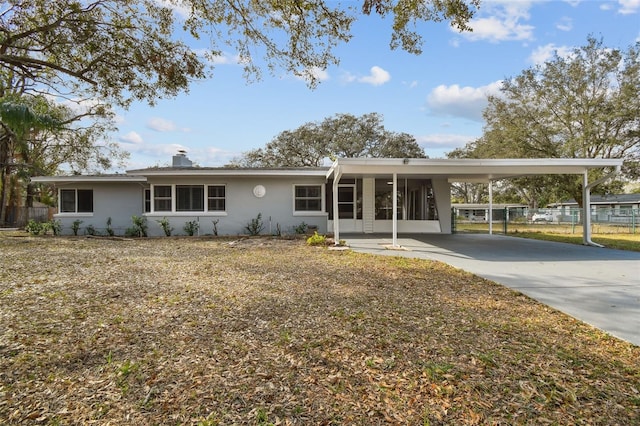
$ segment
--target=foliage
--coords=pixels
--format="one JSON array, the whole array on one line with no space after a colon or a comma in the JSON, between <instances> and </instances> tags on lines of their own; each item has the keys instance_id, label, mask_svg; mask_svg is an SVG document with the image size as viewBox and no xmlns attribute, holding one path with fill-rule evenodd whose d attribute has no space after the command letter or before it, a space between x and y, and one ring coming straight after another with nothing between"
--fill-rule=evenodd
<instances>
[{"instance_id":1,"label":"foliage","mask_svg":"<svg viewBox=\"0 0 640 426\"><path fill-rule=\"evenodd\" d=\"M71 226L72 231L74 236L77 236L80 228L80 225L84 222L81 220L78 219L74 220Z\"/></svg>"},{"instance_id":2,"label":"foliage","mask_svg":"<svg viewBox=\"0 0 640 426\"><path fill-rule=\"evenodd\" d=\"M58 236L61 235L62 229L62 225L60 220L52 220L49 222L49 226L54 236Z\"/></svg>"},{"instance_id":3,"label":"foliage","mask_svg":"<svg viewBox=\"0 0 640 426\"><path fill-rule=\"evenodd\" d=\"M188 236L192 236L196 235L199 229L199 222L195 220L191 221L189 221L185 223L183 229Z\"/></svg>"},{"instance_id":4,"label":"foliage","mask_svg":"<svg viewBox=\"0 0 640 426\"><path fill-rule=\"evenodd\" d=\"M640 107L640 41L626 50L604 48L602 41L589 37L585 46L573 50L570 56L563 57L557 56L544 64L527 69L518 76L504 80L501 96L489 96L489 104L483 115L487 124L482 138L453 153L453 157L488 158L621 158L625 160L624 171L627 177L636 178L640 172L640 123L637 118ZM532 207L572 197L582 205L582 176L542 176L515 180L513 184L522 198ZM604 171L590 173L591 181L600 176ZM614 189L609 185L609 191L619 191L620 183ZM607 186L600 185L599 192L607 191Z\"/></svg>"},{"instance_id":5,"label":"foliage","mask_svg":"<svg viewBox=\"0 0 640 426\"><path fill-rule=\"evenodd\" d=\"M339 62L334 53L335 47L350 40L351 25L360 13L394 16L391 46L419 54L422 39L411 27L419 22L449 20L460 32L469 30L468 23L479 4L479 0L436 1L396 4L395 0L365 0L360 11L351 5L315 0L300 4L296 2L247 2L231 6L226 0L207 1L191 0L159 2L152 0L96 0L89 2L74 0L32 0L27 2L16 2L4 8L0 23L4 35L0 44L0 61L9 76L29 80L33 86L46 86L60 93L80 93L126 106L133 100L145 100L151 104L160 98L171 97L187 89L190 82L210 75L210 68L226 49L236 52L247 76L261 77L255 54L261 51L266 67L274 72L279 68L304 78L314 87L318 81L315 71ZM187 45L185 34L211 43L203 54Z\"/></svg>"},{"instance_id":6,"label":"foliage","mask_svg":"<svg viewBox=\"0 0 640 426\"><path fill-rule=\"evenodd\" d=\"M114 231L112 227L112 218L108 216L106 230L108 236L114 236Z\"/></svg>"},{"instance_id":7,"label":"foliage","mask_svg":"<svg viewBox=\"0 0 640 426\"><path fill-rule=\"evenodd\" d=\"M147 221L146 217L142 216L137 216L133 215L132 218L133 227L127 229L126 234L130 236L139 237L148 237L148 228Z\"/></svg>"},{"instance_id":8,"label":"foliage","mask_svg":"<svg viewBox=\"0 0 640 426\"><path fill-rule=\"evenodd\" d=\"M94 235L98 235L99 233L95 228L93 224L90 224L85 227L85 235L89 235L93 236Z\"/></svg>"},{"instance_id":9,"label":"foliage","mask_svg":"<svg viewBox=\"0 0 640 426\"><path fill-rule=\"evenodd\" d=\"M164 217L160 220L156 220L156 222L160 225L166 237L171 236L173 229L170 225L170 224L169 220L165 217Z\"/></svg>"},{"instance_id":10,"label":"foliage","mask_svg":"<svg viewBox=\"0 0 640 426\"><path fill-rule=\"evenodd\" d=\"M250 220L250 222L245 226L245 230L247 231L250 236L256 236L260 234L264 229L264 225L265 226L263 222L261 213L258 213L257 217Z\"/></svg>"},{"instance_id":11,"label":"foliage","mask_svg":"<svg viewBox=\"0 0 640 426\"><path fill-rule=\"evenodd\" d=\"M303 221L298 225L294 227L294 230L296 234L305 234L307 230L307 226L309 226Z\"/></svg>"},{"instance_id":12,"label":"foliage","mask_svg":"<svg viewBox=\"0 0 640 426\"><path fill-rule=\"evenodd\" d=\"M326 245L326 236L319 234L316 230L313 235L309 237L306 241L307 244L313 246L322 245Z\"/></svg>"},{"instance_id":13,"label":"foliage","mask_svg":"<svg viewBox=\"0 0 640 426\"><path fill-rule=\"evenodd\" d=\"M30 219L25 227L25 231L32 235L39 235L44 232L45 232L45 227L43 223Z\"/></svg>"},{"instance_id":14,"label":"foliage","mask_svg":"<svg viewBox=\"0 0 640 426\"><path fill-rule=\"evenodd\" d=\"M382 124L382 116L377 113L369 113L358 117L348 114L338 114L321 122L307 123L292 131L283 131L264 147L252 150L233 160L229 167L312 167L321 166L326 158L378 157L417 158L424 158L426 155L413 136L405 133L396 133L385 130Z\"/></svg>"}]
</instances>

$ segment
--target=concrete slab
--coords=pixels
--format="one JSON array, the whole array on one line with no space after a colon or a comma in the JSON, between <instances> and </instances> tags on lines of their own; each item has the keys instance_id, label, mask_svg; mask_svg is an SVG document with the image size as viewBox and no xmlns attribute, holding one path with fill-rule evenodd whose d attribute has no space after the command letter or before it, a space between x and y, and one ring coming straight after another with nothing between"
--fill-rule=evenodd
<instances>
[{"instance_id":1,"label":"concrete slab","mask_svg":"<svg viewBox=\"0 0 640 426\"><path fill-rule=\"evenodd\" d=\"M615 336L640 346L640 252L634 252L543 241L498 235L474 234L456 234L452 235L400 235L397 243L405 250L388 250L385 246L391 245L392 241L389 235L352 235L342 236L353 250L375 254L438 260L511 288Z\"/></svg>"}]
</instances>

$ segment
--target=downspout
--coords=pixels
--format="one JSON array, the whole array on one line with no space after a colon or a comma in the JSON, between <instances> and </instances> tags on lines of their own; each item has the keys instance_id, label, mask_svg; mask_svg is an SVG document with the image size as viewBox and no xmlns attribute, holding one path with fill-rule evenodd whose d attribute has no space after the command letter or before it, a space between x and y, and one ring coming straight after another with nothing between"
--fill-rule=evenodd
<instances>
[{"instance_id":1,"label":"downspout","mask_svg":"<svg viewBox=\"0 0 640 426\"><path fill-rule=\"evenodd\" d=\"M604 247L603 245L596 243L591 240L591 211L590 192L592 188L611 178L620 172L622 166L616 166L612 172L598 179L591 183L588 183L588 172L586 169L583 175L583 244L600 248Z\"/></svg>"},{"instance_id":2,"label":"downspout","mask_svg":"<svg viewBox=\"0 0 640 426\"><path fill-rule=\"evenodd\" d=\"M393 172L392 201L392 248L398 248L397 241L397 211L398 207L397 202L397 173Z\"/></svg>"}]
</instances>

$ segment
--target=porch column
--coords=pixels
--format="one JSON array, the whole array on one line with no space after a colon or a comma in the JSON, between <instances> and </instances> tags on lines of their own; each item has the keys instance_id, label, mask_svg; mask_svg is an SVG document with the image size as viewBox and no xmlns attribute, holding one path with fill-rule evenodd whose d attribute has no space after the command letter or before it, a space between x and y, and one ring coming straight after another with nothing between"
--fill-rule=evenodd
<instances>
[{"instance_id":1,"label":"porch column","mask_svg":"<svg viewBox=\"0 0 640 426\"><path fill-rule=\"evenodd\" d=\"M492 184L492 180L489 180L488 184L489 196L489 211L488 215L489 225L489 235L492 235L493 228L492 223L493 223L492 219L493 201Z\"/></svg>"},{"instance_id":2,"label":"porch column","mask_svg":"<svg viewBox=\"0 0 640 426\"><path fill-rule=\"evenodd\" d=\"M397 184L397 173L394 172L393 175L392 198L392 245L394 248L398 246L397 243Z\"/></svg>"},{"instance_id":3,"label":"porch column","mask_svg":"<svg viewBox=\"0 0 640 426\"><path fill-rule=\"evenodd\" d=\"M588 173L586 170L583 174L583 245L590 245L591 241L591 215L590 188L588 180Z\"/></svg>"},{"instance_id":4,"label":"porch column","mask_svg":"<svg viewBox=\"0 0 640 426\"><path fill-rule=\"evenodd\" d=\"M332 192L333 196L332 200L333 202L333 229L335 245L339 245L340 238L339 229L339 218L338 195L338 187L342 172L341 173L340 167L337 167L334 173L334 179L332 187Z\"/></svg>"}]
</instances>

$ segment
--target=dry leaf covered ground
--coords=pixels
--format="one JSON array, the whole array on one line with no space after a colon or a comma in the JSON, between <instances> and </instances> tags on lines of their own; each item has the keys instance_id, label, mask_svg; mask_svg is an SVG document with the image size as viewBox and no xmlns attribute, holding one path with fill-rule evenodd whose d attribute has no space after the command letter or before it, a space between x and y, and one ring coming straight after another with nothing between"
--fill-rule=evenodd
<instances>
[{"instance_id":1,"label":"dry leaf covered ground","mask_svg":"<svg viewBox=\"0 0 640 426\"><path fill-rule=\"evenodd\" d=\"M263 239L234 240L186 238L123 240L75 238L27 237L0 233L0 424L337 424L618 424L640 423L640 348L618 340L503 287L438 263L391 257L378 257L305 246L304 242Z\"/></svg>"}]
</instances>

